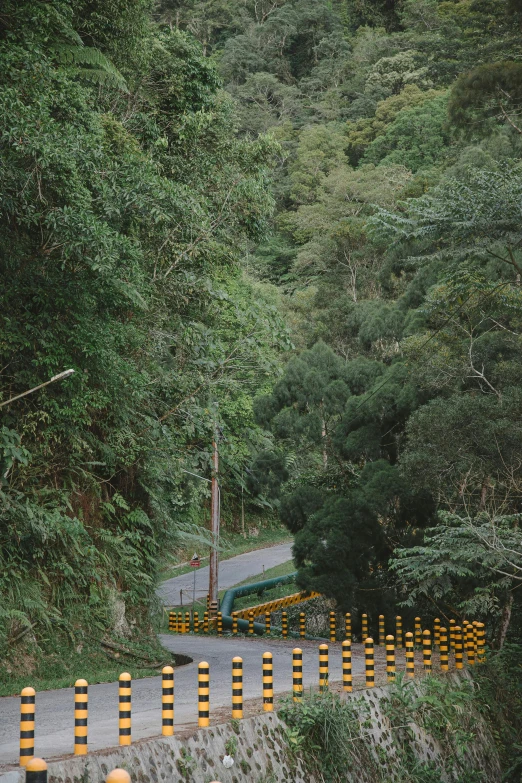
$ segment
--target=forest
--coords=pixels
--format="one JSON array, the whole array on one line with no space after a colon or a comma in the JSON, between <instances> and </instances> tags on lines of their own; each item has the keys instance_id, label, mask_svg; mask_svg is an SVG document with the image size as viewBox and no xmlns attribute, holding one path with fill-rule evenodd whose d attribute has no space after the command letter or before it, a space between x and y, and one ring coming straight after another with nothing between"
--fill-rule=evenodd
<instances>
[{"instance_id":1,"label":"forest","mask_svg":"<svg viewBox=\"0 0 522 783\"><path fill-rule=\"evenodd\" d=\"M224 525L237 525L242 501L248 519L281 519L294 536L299 586L326 594L344 612L417 611L483 618L492 646L522 641L522 455L522 3L518 0L20 0L2 0L0 15L0 404L72 367L74 376L0 408L0 659L14 655L20 637L43 644L51 627L75 644L83 630L105 634L121 601L132 628L149 629L161 553L183 540L208 546L209 487L190 474L210 476L213 427L219 426Z\"/></svg>"}]
</instances>

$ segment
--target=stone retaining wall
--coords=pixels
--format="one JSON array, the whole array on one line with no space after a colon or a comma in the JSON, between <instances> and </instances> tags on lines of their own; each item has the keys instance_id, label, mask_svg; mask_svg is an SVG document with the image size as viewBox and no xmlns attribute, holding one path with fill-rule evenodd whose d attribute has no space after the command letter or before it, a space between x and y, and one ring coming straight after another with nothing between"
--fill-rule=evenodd
<instances>
[{"instance_id":1,"label":"stone retaining wall","mask_svg":"<svg viewBox=\"0 0 522 783\"><path fill-rule=\"evenodd\" d=\"M128 747L118 747L91 753L83 757L67 757L49 762L49 783L104 783L107 774L117 766L129 771L133 783L209 783L214 780L227 783L317 783L288 749L285 725L274 712L197 731L189 737L159 738L139 741ZM400 780L396 775L400 767L396 737L382 706L389 689L383 687L351 693L347 698L355 700L360 719L360 734L366 763L354 761L352 767L343 771L346 783L379 783ZM471 719L473 738L464 751L466 769L482 772L484 780L490 783L500 783L501 777L499 758L487 725L480 715L473 713ZM414 734L413 751L419 762L433 762L447 757L450 750L415 724L407 728ZM0 775L0 783L23 783L25 775L20 769ZM224 755L232 755L235 763L228 770L223 763ZM464 674L448 675L457 682ZM414 686L416 691L422 684L417 680Z\"/></svg>"},{"instance_id":2,"label":"stone retaining wall","mask_svg":"<svg viewBox=\"0 0 522 783\"><path fill-rule=\"evenodd\" d=\"M291 783L308 783L310 777L303 772L302 765L291 763L284 734L284 725L274 712L256 717L199 730L188 738L166 737L139 741L128 747L118 747L91 753L83 757L68 757L48 763L48 783L104 783L107 774L117 766L129 771L133 783L168 783L181 780L193 783L209 783L215 779L223 783ZM0 776L0 783L23 783L25 775L20 769ZM233 768L226 769L222 761L226 753L225 745L229 741L235 744Z\"/></svg>"}]
</instances>

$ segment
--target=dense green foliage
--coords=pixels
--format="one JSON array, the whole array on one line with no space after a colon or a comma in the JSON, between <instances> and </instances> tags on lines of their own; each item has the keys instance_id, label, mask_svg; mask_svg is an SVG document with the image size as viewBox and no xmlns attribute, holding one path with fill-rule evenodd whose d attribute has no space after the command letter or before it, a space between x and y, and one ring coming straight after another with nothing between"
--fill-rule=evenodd
<instances>
[{"instance_id":1,"label":"dense green foliage","mask_svg":"<svg viewBox=\"0 0 522 783\"><path fill-rule=\"evenodd\" d=\"M214 418L224 427L223 462L230 476L239 475L257 439L250 397L267 380L288 337L272 302L242 271L238 260L250 243L259 240L273 207L266 173L278 146L262 135L254 141L236 138L232 100L220 89L216 70L189 34L153 24L146 2L4 2L0 18L0 163L1 364L4 402L71 366L75 375L3 407L0 434L0 619L0 648L32 629L38 639L50 622L69 632L88 623L99 630L115 625L121 632L147 617L160 550L182 532L198 532L208 487L182 471L207 472Z\"/></svg>"},{"instance_id":2,"label":"dense green foliage","mask_svg":"<svg viewBox=\"0 0 522 783\"><path fill-rule=\"evenodd\" d=\"M267 130L281 143L273 185L278 207L271 234L248 259L254 274L284 291L283 307L297 351L269 393L255 400L257 421L273 435L273 445L254 459L250 490L270 492L280 505L281 517L294 534L300 585L334 596L342 609L376 613L403 600L432 615L473 611L488 621L488 629L502 643L514 608L517 618L522 557L519 539L521 464L518 455L522 361L520 339L520 199L522 146L518 119L522 38L520 4L494 0L407 0L391 3L322 0L230 3L161 1L158 15L173 26L191 30L215 59L227 89L238 105L241 137L253 139Z\"/></svg>"},{"instance_id":3,"label":"dense green foliage","mask_svg":"<svg viewBox=\"0 0 522 783\"><path fill-rule=\"evenodd\" d=\"M335 598L341 609L375 615L402 602L427 616L471 613L486 620L491 640L520 635L521 404L522 142L518 116L522 82L522 10L515 0L53 0L9 0L0 12L0 262L2 271L0 353L2 402L71 366L74 376L0 408L1 642L5 649L29 629L38 640L50 622L70 633L88 623L121 631L148 618L160 552L189 534L204 542L208 486L189 474L207 475L214 421L221 427L223 511L231 519L243 499L248 511L277 507L294 536L299 585Z\"/></svg>"},{"instance_id":4,"label":"dense green foliage","mask_svg":"<svg viewBox=\"0 0 522 783\"><path fill-rule=\"evenodd\" d=\"M507 772L506 780L517 781L521 762L516 744L519 733L510 723L521 703L518 688L508 694L506 687L519 662L520 650L519 646L508 655L496 656L495 663L501 671L496 691L491 686L491 667L478 668L476 681L463 679L456 681L427 676L416 684L401 672L376 703L363 698L344 699L335 693L309 693L296 702L285 700L279 713L287 725L287 743L294 757L300 757L310 773L330 783L359 777L364 769L365 779L377 783L438 783L442 780L470 783L497 779L497 761L493 753L496 742ZM383 734L375 736L376 724Z\"/></svg>"}]
</instances>

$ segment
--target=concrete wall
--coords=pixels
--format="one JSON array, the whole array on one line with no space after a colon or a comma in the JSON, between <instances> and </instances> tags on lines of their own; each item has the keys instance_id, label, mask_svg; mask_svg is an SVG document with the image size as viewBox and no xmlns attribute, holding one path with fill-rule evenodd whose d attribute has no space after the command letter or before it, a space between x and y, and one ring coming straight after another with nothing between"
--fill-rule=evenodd
<instances>
[{"instance_id":1,"label":"concrete wall","mask_svg":"<svg viewBox=\"0 0 522 783\"><path fill-rule=\"evenodd\" d=\"M383 702L389 693L386 687L361 691L355 698L359 698L362 704L367 705L367 710L361 710L361 733L365 739L364 745L369 762L367 766L363 763L347 773L346 780L350 783L403 783L404 778L400 772L397 777L397 771L400 766L396 731L390 728L390 723L383 710ZM468 706L466 715L462 717L462 722L467 721L474 736L465 749L462 756L462 765L465 769L483 772L483 781L489 783L501 783L502 777L500 762L493 738L485 721L479 714ZM453 749L446 746L415 724L409 724L408 729L414 737L411 747L415 757L420 762L441 762L453 754ZM457 683L459 679L468 676L464 673L448 675ZM421 695L421 680L415 680L415 687L417 694ZM440 783L450 782L448 778L441 774Z\"/></svg>"},{"instance_id":2,"label":"concrete wall","mask_svg":"<svg viewBox=\"0 0 522 783\"><path fill-rule=\"evenodd\" d=\"M214 780L226 783L317 783L288 750L285 725L274 712L258 716L200 730L183 739L173 737L138 741L130 747L119 747L92 753L85 757L71 757L49 762L49 783L103 783L108 773L117 766L129 771L133 783L158 783L176 781L191 783L209 783ZM357 692L347 697L355 702L360 716L359 741L355 742L352 761L342 773L347 783L390 783L403 780L396 730L392 729L382 707L389 691L384 687ZM464 751L464 767L469 770L482 771L487 783L500 783L501 775L499 760L491 735L481 716L468 711L465 718L474 736ZM415 725L407 727L415 738L410 745L419 763L446 759L453 751ZM236 743L233 768L226 769L223 764L227 740ZM0 776L0 783L23 783L24 774L18 770ZM421 682L416 680L414 688L419 689Z\"/></svg>"},{"instance_id":3,"label":"concrete wall","mask_svg":"<svg viewBox=\"0 0 522 783\"><path fill-rule=\"evenodd\" d=\"M285 727L275 713L267 713L261 716L199 730L186 739L166 738L139 741L128 747L119 747L91 753L84 757L69 757L48 763L48 783L103 783L107 774L116 767L122 767L130 773L133 783L157 783L184 780L191 783L209 783L215 779L223 783L284 783L303 783L310 781L310 777L304 774L300 762L296 765L291 762L284 737ZM231 739L237 741L237 750L234 754L234 766L228 770L224 766L222 760L226 754L225 745ZM25 775L17 770L0 776L0 783L22 783Z\"/></svg>"}]
</instances>

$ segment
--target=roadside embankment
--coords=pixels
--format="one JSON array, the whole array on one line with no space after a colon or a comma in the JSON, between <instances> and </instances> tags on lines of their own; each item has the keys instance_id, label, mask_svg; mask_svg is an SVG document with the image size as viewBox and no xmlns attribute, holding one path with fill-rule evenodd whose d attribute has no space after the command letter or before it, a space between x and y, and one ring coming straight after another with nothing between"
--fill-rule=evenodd
<instances>
[{"instance_id":1,"label":"roadside embankment","mask_svg":"<svg viewBox=\"0 0 522 783\"><path fill-rule=\"evenodd\" d=\"M68 757L49 761L49 783L102 783L113 768L122 767L130 773L133 783L144 783L182 779L188 783L207 783L212 780L228 783L315 783L322 780L343 781L350 783L391 783L395 781L464 781L486 780L490 783L500 783L501 775L499 757L488 726L474 705L472 681L469 676L456 674L443 677L426 677L414 682L400 678L395 685L372 689L339 697L329 693L306 696L302 704L287 703L280 711L198 730L188 736L156 738L137 742L129 747L117 747L79 757ZM15 770L0 776L0 783L23 783L23 771ZM229 768L222 762L226 755L235 761Z\"/></svg>"}]
</instances>

